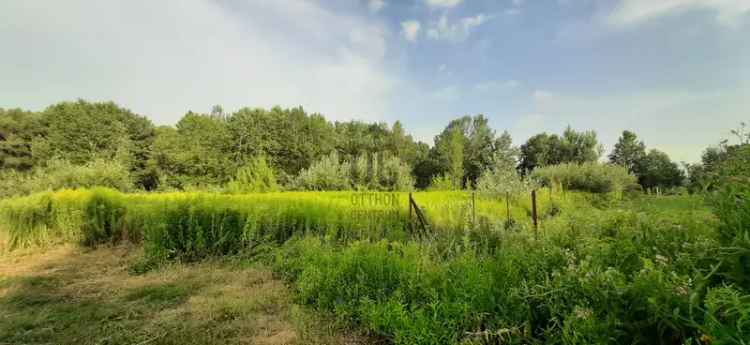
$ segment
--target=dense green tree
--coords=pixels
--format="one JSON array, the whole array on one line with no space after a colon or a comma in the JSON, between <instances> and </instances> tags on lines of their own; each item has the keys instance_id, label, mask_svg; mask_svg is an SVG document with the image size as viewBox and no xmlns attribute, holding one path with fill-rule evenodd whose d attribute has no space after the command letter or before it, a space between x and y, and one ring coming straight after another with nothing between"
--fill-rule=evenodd
<instances>
[{"instance_id":1,"label":"dense green tree","mask_svg":"<svg viewBox=\"0 0 750 345\"><path fill-rule=\"evenodd\" d=\"M592 131L577 132L568 126L561 137L555 134L549 135L545 133L538 134L528 139L526 143L521 146L521 157L519 168L522 172L531 172L535 167L554 165L564 163L575 163L579 164L597 161L601 155L603 148L598 142L596 133Z\"/></svg>"},{"instance_id":2,"label":"dense green tree","mask_svg":"<svg viewBox=\"0 0 750 345\"><path fill-rule=\"evenodd\" d=\"M700 163L692 164L688 164L686 167L688 174L688 186L692 192L702 192L715 189L726 183L737 178L741 179L750 177L750 168L748 168L742 163L748 161L748 155L750 152L750 132L746 129L747 125L743 121L738 128L731 131L737 140L738 144L730 144L729 140L722 140L718 146L708 148L703 152Z\"/></svg>"},{"instance_id":3,"label":"dense green tree","mask_svg":"<svg viewBox=\"0 0 750 345\"><path fill-rule=\"evenodd\" d=\"M531 137L520 147L521 155L519 166L519 170L523 172L529 172L538 167L558 164L562 162L561 141L557 135L549 135L546 133L541 133Z\"/></svg>"},{"instance_id":4,"label":"dense green tree","mask_svg":"<svg viewBox=\"0 0 750 345\"><path fill-rule=\"evenodd\" d=\"M564 132L561 140L562 148L562 154L561 163L575 163L580 164L588 162L595 162L601 157L603 150L603 146L598 143L596 132L592 131L577 132L568 126Z\"/></svg>"},{"instance_id":5,"label":"dense green tree","mask_svg":"<svg viewBox=\"0 0 750 345\"><path fill-rule=\"evenodd\" d=\"M160 174L160 183L167 184L162 187L180 188L203 185L216 185L224 183L233 175L237 165L230 159L229 150L230 143L228 130L226 121L213 116L188 112L177 124L175 128L161 127L157 130L157 138L153 146L154 154L151 165L156 167Z\"/></svg>"},{"instance_id":6,"label":"dense green tree","mask_svg":"<svg viewBox=\"0 0 750 345\"><path fill-rule=\"evenodd\" d=\"M32 151L36 158L43 161L56 157L67 160L74 164L82 164L97 158L118 160L128 168L134 176L137 185L143 188L151 188L155 182L153 172L147 170L147 164L155 136L154 127L151 121L111 102L89 102L79 100L75 102L62 102L48 107L42 114L41 120L46 128L46 135L42 141L32 142Z\"/></svg>"},{"instance_id":7,"label":"dense green tree","mask_svg":"<svg viewBox=\"0 0 750 345\"><path fill-rule=\"evenodd\" d=\"M629 172L634 173L638 163L646 154L646 150L645 145L642 141L638 141L636 134L630 131L625 130L614 147L613 151L609 156L610 163L611 163L623 166L627 168Z\"/></svg>"},{"instance_id":8,"label":"dense green tree","mask_svg":"<svg viewBox=\"0 0 750 345\"><path fill-rule=\"evenodd\" d=\"M289 176L296 175L301 169L306 168L321 157L328 154L334 149L335 135L333 126L318 114L308 115L301 107L289 109L275 107L268 111L258 108L243 108L233 114L228 121L233 159L239 162L243 162L257 155L265 155L273 166L283 174L286 181Z\"/></svg>"},{"instance_id":9,"label":"dense green tree","mask_svg":"<svg viewBox=\"0 0 750 345\"><path fill-rule=\"evenodd\" d=\"M0 107L0 170L5 169L11 169L21 171L26 171L30 169L34 166L34 158L32 152L32 143L46 136L46 126L43 125L40 114L19 109L13 109L5 110Z\"/></svg>"},{"instance_id":10,"label":"dense green tree","mask_svg":"<svg viewBox=\"0 0 750 345\"><path fill-rule=\"evenodd\" d=\"M432 165L434 167L433 176L446 174L459 186L473 187L481 173L491 165L498 143L502 144L502 139L499 143L495 133L489 126L487 118L480 114L473 117L467 116L451 121L441 134L435 137L435 144L431 153ZM459 150L463 152L459 154Z\"/></svg>"},{"instance_id":11,"label":"dense green tree","mask_svg":"<svg viewBox=\"0 0 750 345\"><path fill-rule=\"evenodd\" d=\"M639 183L642 187L647 189L659 187L660 188L670 188L680 186L684 180L684 173L676 163L672 162L667 154L658 150L652 149L643 158L638 161L636 168L636 173Z\"/></svg>"},{"instance_id":12,"label":"dense green tree","mask_svg":"<svg viewBox=\"0 0 750 345\"><path fill-rule=\"evenodd\" d=\"M513 146L510 134L506 130L495 140L494 151L490 168L500 165L504 166L516 166L518 162L520 151L517 147Z\"/></svg>"}]
</instances>

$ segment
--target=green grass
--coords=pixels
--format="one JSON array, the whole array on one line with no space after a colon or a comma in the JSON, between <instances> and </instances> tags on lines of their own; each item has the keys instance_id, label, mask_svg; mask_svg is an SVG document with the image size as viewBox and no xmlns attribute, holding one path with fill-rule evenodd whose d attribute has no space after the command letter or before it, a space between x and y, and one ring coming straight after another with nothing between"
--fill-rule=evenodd
<instances>
[{"instance_id":1,"label":"green grass","mask_svg":"<svg viewBox=\"0 0 750 345\"><path fill-rule=\"evenodd\" d=\"M56 247L44 251L36 250L0 256L0 344L279 344L357 344L369 342L366 338L345 335L353 331L342 329L330 322L311 315L308 311L293 304L288 289L267 270L256 264L242 267L231 261L212 261L189 266L178 264L169 265L143 275L128 275L128 267L138 259L138 252L128 248L102 248L91 251L67 247Z\"/></svg>"},{"instance_id":2,"label":"green grass","mask_svg":"<svg viewBox=\"0 0 750 345\"><path fill-rule=\"evenodd\" d=\"M178 258L189 261L209 256L233 254L261 243L282 243L295 235L314 235L345 243L357 240L379 240L384 238L396 241L408 241L412 236L414 218L409 218L408 193L312 192L274 193L235 195L199 193L127 194L105 189L65 190L0 201L0 232L5 233L9 248L19 248L58 242L76 242L91 246L100 243L113 243L124 239L137 243L143 241L148 256L159 259ZM430 231L449 233L464 231L468 226L492 229L503 226L507 219L506 205L502 200L474 199L469 192L420 192L412 195L425 213ZM531 206L529 196L514 196L509 214L520 228L530 229ZM567 198L552 199L540 191L539 212L542 218L552 206L572 207Z\"/></svg>"},{"instance_id":3,"label":"green grass","mask_svg":"<svg viewBox=\"0 0 750 345\"><path fill-rule=\"evenodd\" d=\"M464 192L421 192L412 194L431 224L427 236L412 233L406 193L388 193L314 192L231 195L202 193L123 194L108 190L98 189L39 194L0 202L3 231L11 246L20 247L70 241L90 246L124 241L142 244L145 256L132 260L123 272L144 273L137 277L155 277L181 266L180 278L162 279L117 288L94 299L69 298L69 279L52 274L37 279L0 279L0 287L13 290L0 300L13 314L5 335L20 337L44 329L37 320L61 327L80 327L89 332L121 318L121 307L135 310L133 327L154 336L161 329L141 323L139 311L181 319L197 300L210 306L210 323L193 321L177 326L166 320L164 343L183 341L196 329L210 333L220 328L225 339L256 331L243 328L248 316L257 313L276 315L292 301L313 308L325 317L396 344L747 344L750 334L750 289L748 285L747 206L736 203L748 194L727 194L713 210L703 198L691 196L644 196L624 198L618 195L541 190L537 193L540 222L538 234L532 227L530 197L523 195L513 196L510 211L513 222L508 225L505 200L489 200ZM244 269L268 264L293 289L289 295L265 294L256 299L238 298L226 302L224 287L237 285L232 279L252 279L254 272L241 271L238 278L221 278L200 268L222 257L233 258ZM70 300L86 312L98 302L103 309L91 313L96 320L74 313ZM54 318L34 314L52 310Z\"/></svg>"}]
</instances>

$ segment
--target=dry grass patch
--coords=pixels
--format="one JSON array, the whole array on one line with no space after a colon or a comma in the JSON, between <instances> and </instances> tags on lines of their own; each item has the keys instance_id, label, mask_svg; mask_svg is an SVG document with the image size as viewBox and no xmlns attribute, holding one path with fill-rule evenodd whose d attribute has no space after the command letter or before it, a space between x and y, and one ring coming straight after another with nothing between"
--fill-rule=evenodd
<instances>
[{"instance_id":1,"label":"dry grass patch","mask_svg":"<svg viewBox=\"0 0 750 345\"><path fill-rule=\"evenodd\" d=\"M364 338L343 335L346 331L310 315L307 311L292 304L288 289L267 270L260 266L239 264L227 261L210 261L192 265L174 264L140 275L132 275L129 270L140 256L139 249L127 247L102 248L88 251L71 245L40 250L28 250L0 255L0 344L280 344L364 344Z\"/></svg>"}]
</instances>

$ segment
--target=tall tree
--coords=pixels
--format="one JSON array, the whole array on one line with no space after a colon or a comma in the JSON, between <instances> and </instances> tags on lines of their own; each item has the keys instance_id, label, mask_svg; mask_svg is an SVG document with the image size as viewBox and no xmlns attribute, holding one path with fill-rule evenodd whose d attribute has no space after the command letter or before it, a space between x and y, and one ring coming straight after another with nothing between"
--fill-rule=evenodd
<instances>
[{"instance_id":1,"label":"tall tree","mask_svg":"<svg viewBox=\"0 0 750 345\"><path fill-rule=\"evenodd\" d=\"M596 132L591 130L589 131L577 132L568 126L563 133L561 142L562 146L562 152L561 163L574 163L581 164L587 162L592 162L596 161L601 157L603 150L602 145L598 143Z\"/></svg>"},{"instance_id":2,"label":"tall tree","mask_svg":"<svg viewBox=\"0 0 750 345\"><path fill-rule=\"evenodd\" d=\"M636 173L639 183L645 188L653 188L657 187L664 188L668 188L680 186L684 180L684 173L676 163L672 162L667 154L658 150L652 149L642 159L638 161L636 168Z\"/></svg>"},{"instance_id":3,"label":"tall tree","mask_svg":"<svg viewBox=\"0 0 750 345\"><path fill-rule=\"evenodd\" d=\"M598 143L597 134L593 131L578 132L568 126L561 137L555 134L540 133L529 138L526 143L521 146L521 157L519 168L522 172L531 172L535 167L553 165L564 163L574 163L581 164L587 162L597 161L601 155L602 151L602 146Z\"/></svg>"},{"instance_id":4,"label":"tall tree","mask_svg":"<svg viewBox=\"0 0 750 345\"><path fill-rule=\"evenodd\" d=\"M459 128L455 128L449 132L447 149L448 149L449 172L453 185L454 186L459 188L462 186L464 174L464 138L458 129Z\"/></svg>"},{"instance_id":5,"label":"tall tree","mask_svg":"<svg viewBox=\"0 0 750 345\"><path fill-rule=\"evenodd\" d=\"M496 149L497 142L494 130L489 127L487 118L480 114L473 117L467 116L451 121L448 125L435 139L435 145L431 153L432 164L434 168L433 175L448 174L453 175L458 173L456 168L458 164L455 160L458 156L453 150L460 141L462 149L461 162L463 175L459 180L461 185L474 186L481 172L491 165Z\"/></svg>"},{"instance_id":6,"label":"tall tree","mask_svg":"<svg viewBox=\"0 0 750 345\"><path fill-rule=\"evenodd\" d=\"M609 161L611 163L623 166L627 168L629 172L634 173L638 163L646 154L646 148L643 141L639 141L635 133L625 130L620 137L614 147L613 151L609 156Z\"/></svg>"},{"instance_id":7,"label":"tall tree","mask_svg":"<svg viewBox=\"0 0 750 345\"><path fill-rule=\"evenodd\" d=\"M151 121L111 102L92 103L80 100L76 102L62 102L49 107L42 113L42 119L47 127L47 134L43 144L44 150L37 150L40 159L48 159L54 157L62 158L76 164L84 164L96 158L117 159L127 166L141 187L149 187L153 182L151 174L145 170L155 135L154 127Z\"/></svg>"},{"instance_id":8,"label":"tall tree","mask_svg":"<svg viewBox=\"0 0 750 345\"><path fill-rule=\"evenodd\" d=\"M154 145L155 152L152 164L157 167L163 178L161 182L171 187L182 188L193 185L215 185L224 183L233 175L237 167L231 159L229 154L230 148L229 136L226 121L209 115L188 112L177 124L175 128L165 127L159 128L157 139Z\"/></svg>"},{"instance_id":9,"label":"tall tree","mask_svg":"<svg viewBox=\"0 0 750 345\"><path fill-rule=\"evenodd\" d=\"M5 110L0 107L0 170L5 169L10 169L24 171L31 169L35 164L32 152L32 144L36 139L40 139L46 136L46 126L42 123L40 115L37 113L14 109Z\"/></svg>"},{"instance_id":10,"label":"tall tree","mask_svg":"<svg viewBox=\"0 0 750 345\"><path fill-rule=\"evenodd\" d=\"M521 155L519 166L521 172L527 173L533 170L537 167L558 164L562 162L562 156L560 138L554 134L550 135L546 133L541 133L531 137L520 147Z\"/></svg>"}]
</instances>

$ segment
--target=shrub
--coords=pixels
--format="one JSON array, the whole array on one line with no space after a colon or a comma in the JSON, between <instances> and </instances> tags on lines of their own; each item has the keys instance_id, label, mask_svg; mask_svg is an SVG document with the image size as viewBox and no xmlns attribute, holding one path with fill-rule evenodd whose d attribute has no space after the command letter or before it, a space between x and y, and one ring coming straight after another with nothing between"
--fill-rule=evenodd
<instances>
[{"instance_id":1,"label":"shrub","mask_svg":"<svg viewBox=\"0 0 750 345\"><path fill-rule=\"evenodd\" d=\"M52 191L66 189L101 187L110 188L122 191L132 191L134 187L133 181L129 172L125 166L116 161L110 161L102 159L96 159L83 165L76 165L64 160L52 160L44 167L38 168L30 174L23 174L15 172L5 172L1 174L0 185L0 197L23 195L44 191Z\"/></svg>"},{"instance_id":2,"label":"shrub","mask_svg":"<svg viewBox=\"0 0 750 345\"><path fill-rule=\"evenodd\" d=\"M448 174L444 174L433 177L429 186L427 190L434 191L443 191L460 190L461 188L454 183L454 179Z\"/></svg>"},{"instance_id":3,"label":"shrub","mask_svg":"<svg viewBox=\"0 0 750 345\"><path fill-rule=\"evenodd\" d=\"M478 192L488 197L505 198L509 196L513 196L530 191L537 187L535 181L528 179L523 180L516 170L511 161L496 160L491 168L483 172L478 180L476 188Z\"/></svg>"},{"instance_id":4,"label":"shrub","mask_svg":"<svg viewBox=\"0 0 750 345\"><path fill-rule=\"evenodd\" d=\"M397 191L408 191L413 190L415 181L414 178L411 174L411 169L408 164L402 161L397 157L389 157L384 160L381 171L379 175L379 186L378 190Z\"/></svg>"},{"instance_id":5,"label":"shrub","mask_svg":"<svg viewBox=\"0 0 750 345\"><path fill-rule=\"evenodd\" d=\"M295 182L295 188L303 190L345 190L351 188L350 182L346 165L341 163L337 154L334 150L334 152L318 161L308 168L301 171L298 176Z\"/></svg>"},{"instance_id":6,"label":"shrub","mask_svg":"<svg viewBox=\"0 0 750 345\"><path fill-rule=\"evenodd\" d=\"M279 188L274 170L268 164L265 158L261 156L253 159L249 163L238 170L235 176L226 186L226 191L233 193L271 192L280 190Z\"/></svg>"},{"instance_id":7,"label":"shrub","mask_svg":"<svg viewBox=\"0 0 750 345\"><path fill-rule=\"evenodd\" d=\"M730 281L750 290L750 185L742 183L726 185L711 198L714 210L720 221L718 227L719 238L723 247L719 253L723 263L724 271Z\"/></svg>"},{"instance_id":8,"label":"shrub","mask_svg":"<svg viewBox=\"0 0 750 345\"><path fill-rule=\"evenodd\" d=\"M582 191L594 193L619 193L634 188L637 184L637 180L635 176L629 173L626 168L616 165L589 162L589 163L578 164L568 163L550 166L536 169L532 174L533 177L539 179L543 184L551 186L560 185L565 189Z\"/></svg>"}]
</instances>

